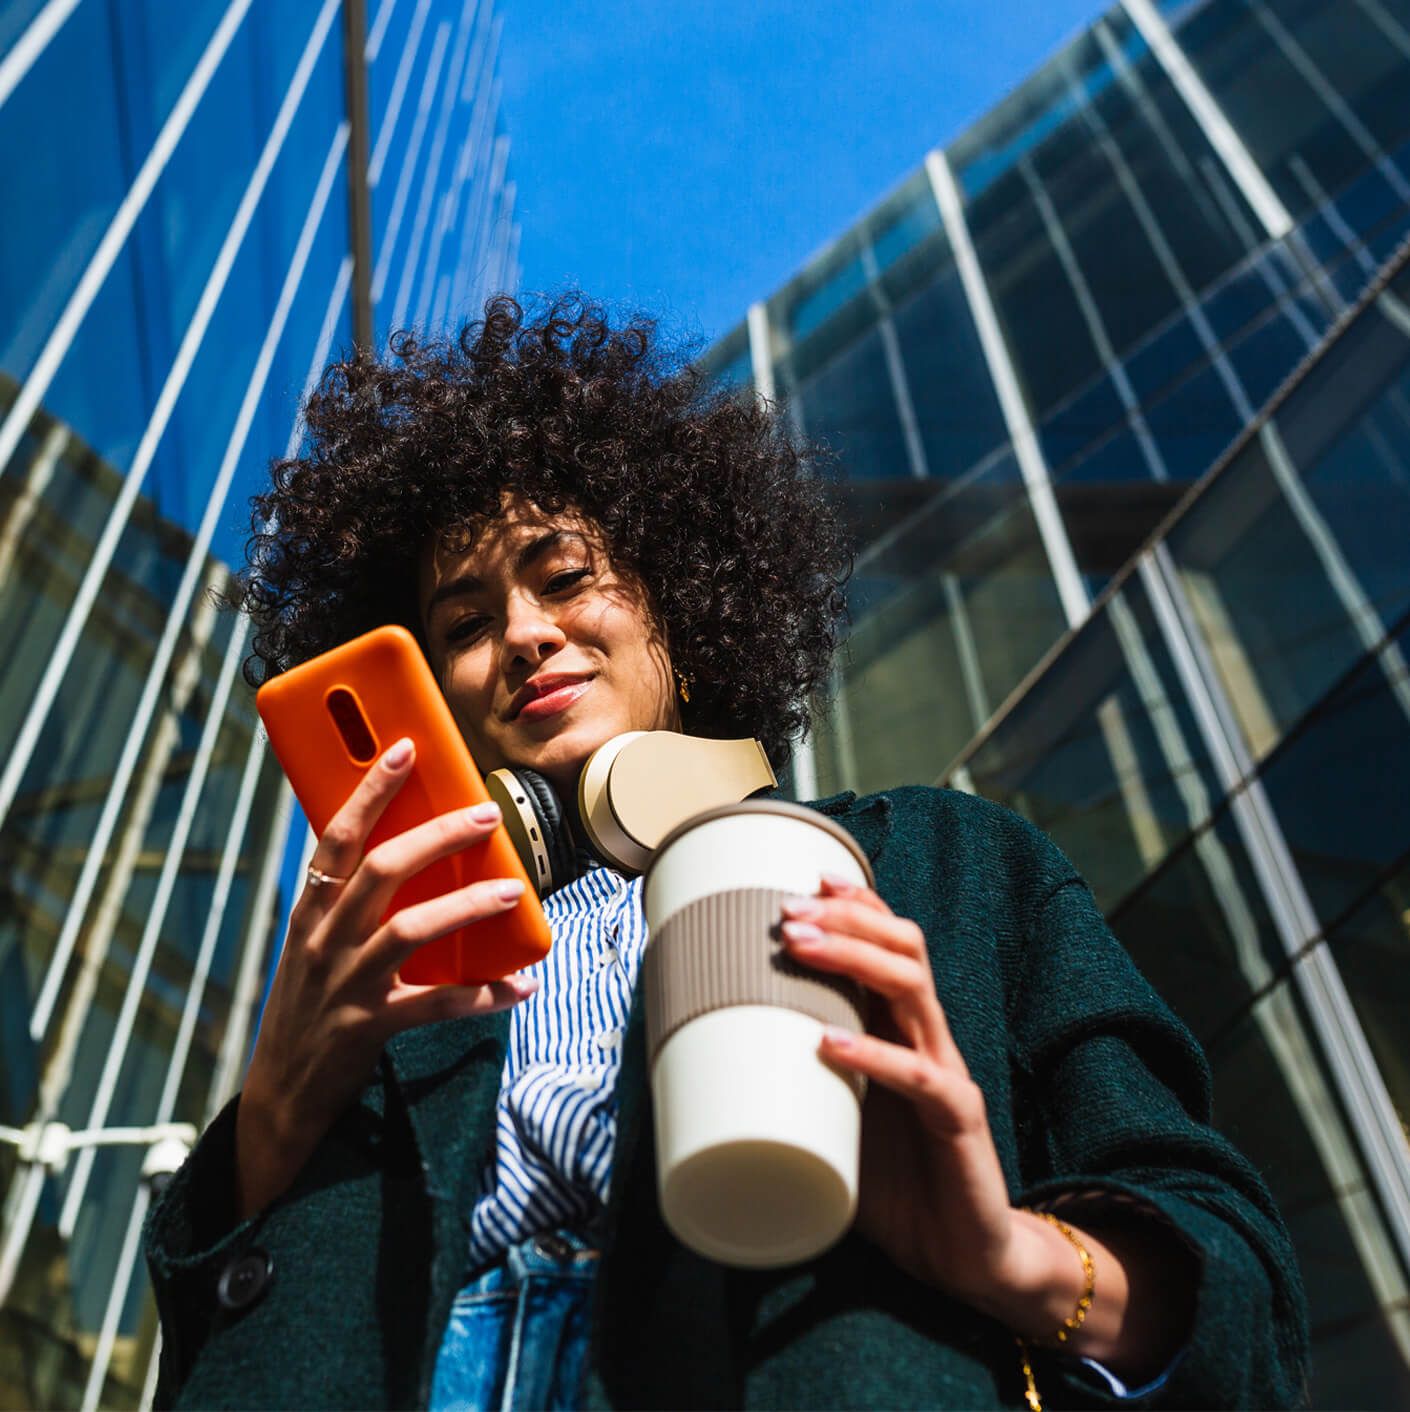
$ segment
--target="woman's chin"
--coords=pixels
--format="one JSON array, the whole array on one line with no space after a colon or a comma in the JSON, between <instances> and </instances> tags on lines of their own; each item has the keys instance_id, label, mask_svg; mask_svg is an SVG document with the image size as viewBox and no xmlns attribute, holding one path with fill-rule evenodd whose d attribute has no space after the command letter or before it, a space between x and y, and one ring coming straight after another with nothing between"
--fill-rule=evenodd
<instances>
[{"instance_id":1,"label":"woman's chin","mask_svg":"<svg viewBox=\"0 0 1410 1412\"><path fill-rule=\"evenodd\" d=\"M547 778L561 796L575 796L580 773L594 751L621 732L614 728L605 733L601 730L569 730L533 748L517 752L516 765L531 769Z\"/></svg>"}]
</instances>

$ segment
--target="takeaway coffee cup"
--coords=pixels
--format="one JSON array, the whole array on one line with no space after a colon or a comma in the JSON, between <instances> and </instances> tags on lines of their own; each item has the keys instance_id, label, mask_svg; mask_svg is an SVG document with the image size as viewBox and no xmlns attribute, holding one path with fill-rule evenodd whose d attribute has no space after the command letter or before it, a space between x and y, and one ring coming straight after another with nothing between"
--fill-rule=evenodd
<instances>
[{"instance_id":1,"label":"takeaway coffee cup","mask_svg":"<svg viewBox=\"0 0 1410 1412\"><path fill-rule=\"evenodd\" d=\"M824 1024L862 1030L859 986L806 968L789 957L777 936L782 903L789 896L817 894L824 872L871 886L869 862L849 833L817 812L780 801L748 801L704 811L664 837L644 877L644 905L650 936L643 969L661 1210L671 1231L692 1250L725 1264L748 1267L784 1266L817 1255L847 1231L856 1209L862 1080L825 1064L817 1052Z\"/></svg>"}]
</instances>

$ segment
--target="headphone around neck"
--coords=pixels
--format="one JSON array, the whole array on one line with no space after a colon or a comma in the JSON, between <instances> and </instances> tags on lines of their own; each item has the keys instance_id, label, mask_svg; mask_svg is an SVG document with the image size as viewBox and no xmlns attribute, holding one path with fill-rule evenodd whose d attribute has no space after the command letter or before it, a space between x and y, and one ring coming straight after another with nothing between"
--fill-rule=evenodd
<instances>
[{"instance_id":1,"label":"headphone around neck","mask_svg":"<svg viewBox=\"0 0 1410 1412\"><path fill-rule=\"evenodd\" d=\"M738 802L777 783L763 746L755 739L716 740L668 731L633 731L614 737L591 754L578 779L578 817L588 851L602 862L630 875L644 871L660 841L676 826L705 809ZM574 835L561 801L548 779L530 769L497 769L485 779L491 798L500 806L507 831L540 898L574 880L581 871Z\"/></svg>"}]
</instances>

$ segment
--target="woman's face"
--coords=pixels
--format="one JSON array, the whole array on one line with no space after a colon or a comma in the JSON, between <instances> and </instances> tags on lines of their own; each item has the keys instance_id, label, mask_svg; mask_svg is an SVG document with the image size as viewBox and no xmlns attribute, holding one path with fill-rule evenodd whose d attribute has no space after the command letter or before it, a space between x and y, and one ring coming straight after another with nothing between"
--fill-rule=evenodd
<instances>
[{"instance_id":1,"label":"woman's face","mask_svg":"<svg viewBox=\"0 0 1410 1412\"><path fill-rule=\"evenodd\" d=\"M640 583L615 571L597 527L575 513L547 514L515 497L466 550L431 544L420 565L420 611L431 662L481 772L509 765L530 767L546 776L564 797L571 797L581 767L596 747L626 730L681 729L670 662Z\"/></svg>"}]
</instances>

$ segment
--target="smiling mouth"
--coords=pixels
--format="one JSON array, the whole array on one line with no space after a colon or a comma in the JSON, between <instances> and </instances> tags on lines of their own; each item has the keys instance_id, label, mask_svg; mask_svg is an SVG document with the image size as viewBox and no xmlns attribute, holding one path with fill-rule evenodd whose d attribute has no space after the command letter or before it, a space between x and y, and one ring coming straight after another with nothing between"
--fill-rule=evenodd
<instances>
[{"instance_id":1,"label":"smiling mouth","mask_svg":"<svg viewBox=\"0 0 1410 1412\"><path fill-rule=\"evenodd\" d=\"M588 690L592 683L592 678L578 678L563 681L531 696L513 714L514 719L532 721L547 719L562 713L576 703Z\"/></svg>"}]
</instances>

